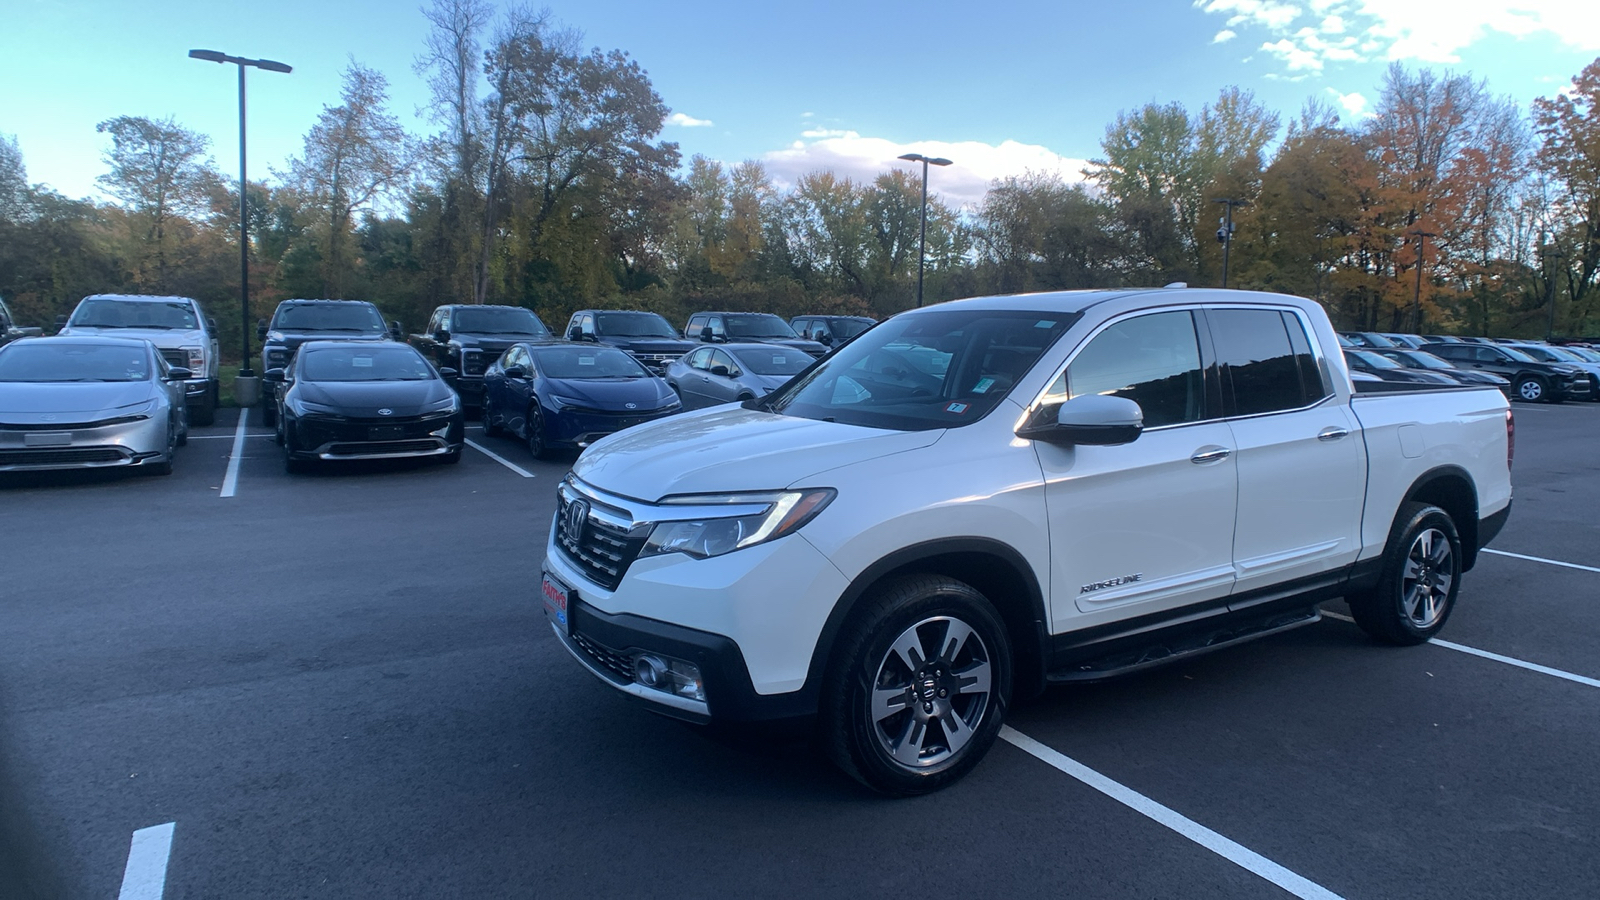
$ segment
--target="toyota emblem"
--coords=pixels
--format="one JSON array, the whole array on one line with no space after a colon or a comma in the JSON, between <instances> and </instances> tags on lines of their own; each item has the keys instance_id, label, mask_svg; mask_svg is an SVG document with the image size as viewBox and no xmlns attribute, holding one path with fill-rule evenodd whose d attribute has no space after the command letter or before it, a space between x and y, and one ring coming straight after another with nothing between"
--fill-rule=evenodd
<instances>
[{"instance_id":1,"label":"toyota emblem","mask_svg":"<svg viewBox=\"0 0 1600 900\"><path fill-rule=\"evenodd\" d=\"M637 403L629 402L624 404L626 409L634 409L637 407Z\"/></svg>"},{"instance_id":2,"label":"toyota emblem","mask_svg":"<svg viewBox=\"0 0 1600 900\"><path fill-rule=\"evenodd\" d=\"M384 416L388 416L392 414L393 410L389 408L381 408L377 410L379 415Z\"/></svg>"},{"instance_id":3,"label":"toyota emblem","mask_svg":"<svg viewBox=\"0 0 1600 900\"><path fill-rule=\"evenodd\" d=\"M567 535L574 541L578 540L583 526L588 516L589 508L589 502L579 499L571 502L566 509L564 522Z\"/></svg>"}]
</instances>

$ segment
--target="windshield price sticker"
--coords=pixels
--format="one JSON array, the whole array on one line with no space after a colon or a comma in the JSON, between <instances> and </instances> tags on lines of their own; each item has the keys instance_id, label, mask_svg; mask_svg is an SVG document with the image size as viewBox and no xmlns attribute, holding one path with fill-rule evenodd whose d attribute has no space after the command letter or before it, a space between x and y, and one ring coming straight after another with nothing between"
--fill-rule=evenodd
<instances>
[{"instance_id":1,"label":"windshield price sticker","mask_svg":"<svg viewBox=\"0 0 1600 900\"><path fill-rule=\"evenodd\" d=\"M994 379L990 377L986 377L979 380L974 387L973 391L980 394L985 393L994 383Z\"/></svg>"},{"instance_id":2,"label":"windshield price sticker","mask_svg":"<svg viewBox=\"0 0 1600 900\"><path fill-rule=\"evenodd\" d=\"M365 357L357 356L352 358L352 365L355 367L373 367L373 357Z\"/></svg>"},{"instance_id":3,"label":"windshield price sticker","mask_svg":"<svg viewBox=\"0 0 1600 900\"><path fill-rule=\"evenodd\" d=\"M579 356L578 361L579 365L584 365L591 366L595 364L595 358L591 356Z\"/></svg>"},{"instance_id":4,"label":"windshield price sticker","mask_svg":"<svg viewBox=\"0 0 1600 900\"><path fill-rule=\"evenodd\" d=\"M784 365L788 362L788 358L785 356L773 356L772 361L773 365L778 366Z\"/></svg>"}]
</instances>

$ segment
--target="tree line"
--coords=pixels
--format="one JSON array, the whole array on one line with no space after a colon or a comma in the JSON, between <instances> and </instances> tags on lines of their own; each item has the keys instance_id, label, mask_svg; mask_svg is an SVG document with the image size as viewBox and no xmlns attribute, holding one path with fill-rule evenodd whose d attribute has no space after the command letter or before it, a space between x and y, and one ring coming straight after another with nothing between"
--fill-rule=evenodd
<instances>
[{"instance_id":1,"label":"tree line","mask_svg":"<svg viewBox=\"0 0 1600 900\"><path fill-rule=\"evenodd\" d=\"M435 0L423 10L431 29L414 67L429 85L434 133L414 138L390 111L386 76L351 60L338 102L325 107L284 169L248 186L253 319L288 297L368 298L412 328L442 302L522 304L558 328L576 307L611 306L657 310L676 322L705 307L888 316L915 304L920 176L895 168L864 182L819 170L781 187L759 161L682 160L678 145L660 138L670 111L639 64L622 51L593 49L542 11L493 12L486 0ZM1600 267L1600 59L1562 93L1524 109L1470 76L1391 66L1369 117L1346 123L1329 105L1313 99L1288 121L1236 87L1197 110L1157 102L1117 115L1080 182L1040 171L996 180L974 206L958 210L929 197L926 290L928 302L978 294L1221 281L1224 249L1216 237L1224 200L1234 201L1228 284L1314 297L1342 328L1530 336L1600 334L1595 271ZM209 139L171 120L122 115L96 126L110 141L99 183L109 201L76 200L29 181L16 140L0 134L0 291L23 322L47 325L90 292L176 293L202 299L220 322L224 347L238 346L238 186L213 165Z\"/></svg>"}]
</instances>

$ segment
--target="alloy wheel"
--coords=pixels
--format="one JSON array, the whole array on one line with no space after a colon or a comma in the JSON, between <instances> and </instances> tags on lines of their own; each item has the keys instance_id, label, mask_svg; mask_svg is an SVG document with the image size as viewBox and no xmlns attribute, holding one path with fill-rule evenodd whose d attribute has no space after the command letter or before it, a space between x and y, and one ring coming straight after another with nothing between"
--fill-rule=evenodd
<instances>
[{"instance_id":1,"label":"alloy wheel","mask_svg":"<svg viewBox=\"0 0 1600 900\"><path fill-rule=\"evenodd\" d=\"M971 740L991 703L992 657L981 637L971 626L957 618L941 616L924 619L901 632L878 663L873 683L869 711L872 730L883 751L900 766L915 770L940 764L961 751Z\"/></svg>"},{"instance_id":2,"label":"alloy wheel","mask_svg":"<svg viewBox=\"0 0 1600 900\"><path fill-rule=\"evenodd\" d=\"M1402 610L1416 628L1426 630L1437 624L1446 611L1454 574L1451 545L1447 536L1437 528L1429 528L1418 533L1407 554L1402 577Z\"/></svg>"}]
</instances>

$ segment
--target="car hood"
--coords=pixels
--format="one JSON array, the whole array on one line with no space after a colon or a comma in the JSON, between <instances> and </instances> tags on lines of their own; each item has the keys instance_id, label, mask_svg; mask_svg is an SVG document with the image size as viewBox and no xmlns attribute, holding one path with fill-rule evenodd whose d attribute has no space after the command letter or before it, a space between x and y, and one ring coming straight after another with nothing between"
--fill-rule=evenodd
<instances>
[{"instance_id":1,"label":"car hood","mask_svg":"<svg viewBox=\"0 0 1600 900\"><path fill-rule=\"evenodd\" d=\"M649 337L634 338L620 337L601 337L600 341L604 344L635 353L670 354L684 354L694 349L698 344L683 340Z\"/></svg>"},{"instance_id":2,"label":"car hood","mask_svg":"<svg viewBox=\"0 0 1600 900\"><path fill-rule=\"evenodd\" d=\"M742 380L760 388L767 392L771 392L789 381L794 376L780 375L763 375L750 373L745 375Z\"/></svg>"},{"instance_id":3,"label":"car hood","mask_svg":"<svg viewBox=\"0 0 1600 900\"><path fill-rule=\"evenodd\" d=\"M210 343L204 332L198 329L190 330L150 329L120 327L116 328L107 328L76 326L61 329L60 334L71 336L98 336L148 340L160 349L176 349L188 347L205 347Z\"/></svg>"},{"instance_id":4,"label":"car hood","mask_svg":"<svg viewBox=\"0 0 1600 900\"><path fill-rule=\"evenodd\" d=\"M269 338L267 343L281 345L293 349L308 341L325 340L348 341L381 341L390 340L390 335L386 332L348 332L326 331L291 331L276 329L275 333L280 334L282 339L274 340Z\"/></svg>"},{"instance_id":5,"label":"car hood","mask_svg":"<svg viewBox=\"0 0 1600 900\"><path fill-rule=\"evenodd\" d=\"M46 424L55 419L63 422L92 420L115 409L143 402L158 396L153 383L148 381L133 382L0 383L0 419L11 424Z\"/></svg>"},{"instance_id":6,"label":"car hood","mask_svg":"<svg viewBox=\"0 0 1600 900\"><path fill-rule=\"evenodd\" d=\"M359 382L299 382L292 390L289 397L338 409L341 414L353 417L414 416L452 396L453 390L441 380L430 379L419 381ZM380 413L381 408L391 410L386 414Z\"/></svg>"},{"instance_id":7,"label":"car hood","mask_svg":"<svg viewBox=\"0 0 1600 900\"><path fill-rule=\"evenodd\" d=\"M829 348L825 345L819 342L803 339L779 338L738 338L740 342L775 344L800 350L814 356L820 356L828 352Z\"/></svg>"},{"instance_id":8,"label":"car hood","mask_svg":"<svg viewBox=\"0 0 1600 900\"><path fill-rule=\"evenodd\" d=\"M673 494L771 490L793 486L816 474L843 466L931 445L944 433L939 429L912 432L892 431L774 414L735 406L722 406L649 422L604 438L586 450L573 467L574 475L603 491L652 502Z\"/></svg>"},{"instance_id":9,"label":"car hood","mask_svg":"<svg viewBox=\"0 0 1600 900\"><path fill-rule=\"evenodd\" d=\"M630 411L628 404L634 404L633 409L640 411L656 410L677 399L672 390L657 377L631 379L543 379L544 395L553 394L599 410L623 412Z\"/></svg>"}]
</instances>

